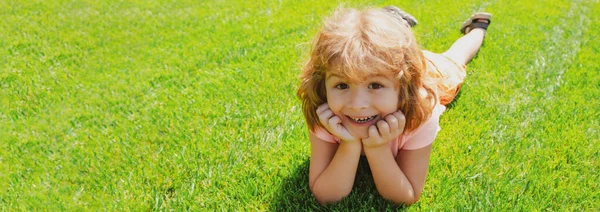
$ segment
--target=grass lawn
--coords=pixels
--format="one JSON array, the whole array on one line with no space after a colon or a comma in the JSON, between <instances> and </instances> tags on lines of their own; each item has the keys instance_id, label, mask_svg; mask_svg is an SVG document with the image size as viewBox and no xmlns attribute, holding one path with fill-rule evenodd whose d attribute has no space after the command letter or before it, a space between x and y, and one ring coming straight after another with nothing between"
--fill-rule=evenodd
<instances>
[{"instance_id":1,"label":"grass lawn","mask_svg":"<svg viewBox=\"0 0 600 212\"><path fill-rule=\"evenodd\" d=\"M265 1L220 0L198 1L0 1L0 167L0 210L132 210L136 211L159 210L358 210L512 210L591 211L600 209L600 32L600 5L597 0L469 1L465 0L403 1ZM353 193L339 203L322 208L313 198L308 188L309 142L299 100L295 97L301 65L306 58L310 41L320 26L321 21L341 4L352 7L396 5L412 13L420 22L414 30L423 49L442 52L460 36L459 25L475 11L485 11L495 14L483 47L468 68L468 76L458 99L441 118L441 130L433 146L428 178L420 202L408 208L398 208L378 195L363 160Z\"/></svg>"}]
</instances>

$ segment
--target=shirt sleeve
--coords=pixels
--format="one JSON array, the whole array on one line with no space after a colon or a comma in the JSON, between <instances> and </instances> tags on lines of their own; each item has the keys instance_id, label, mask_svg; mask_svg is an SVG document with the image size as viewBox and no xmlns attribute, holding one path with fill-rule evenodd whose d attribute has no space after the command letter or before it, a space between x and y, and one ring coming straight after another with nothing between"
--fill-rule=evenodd
<instances>
[{"instance_id":1,"label":"shirt sleeve","mask_svg":"<svg viewBox=\"0 0 600 212\"><path fill-rule=\"evenodd\" d=\"M439 125L439 119L441 115L445 110L445 106L441 105L437 105L434 109L429 119L427 120L410 134L405 137L406 141L401 149L410 150L414 150L422 148L432 144L436 137L438 133L441 129Z\"/></svg>"},{"instance_id":2,"label":"shirt sleeve","mask_svg":"<svg viewBox=\"0 0 600 212\"><path fill-rule=\"evenodd\" d=\"M340 143L340 139L332 135L326 130L318 126L316 126L314 132L311 131L312 135L313 134L320 139L327 142L332 143Z\"/></svg>"}]
</instances>

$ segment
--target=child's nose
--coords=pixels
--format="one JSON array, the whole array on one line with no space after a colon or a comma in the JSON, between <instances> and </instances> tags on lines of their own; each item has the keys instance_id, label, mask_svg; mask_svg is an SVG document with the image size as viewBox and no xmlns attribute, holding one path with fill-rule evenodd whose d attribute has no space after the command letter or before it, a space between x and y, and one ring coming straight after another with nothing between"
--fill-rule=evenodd
<instances>
[{"instance_id":1,"label":"child's nose","mask_svg":"<svg viewBox=\"0 0 600 212\"><path fill-rule=\"evenodd\" d=\"M348 107L353 110L360 110L368 108L369 104L369 99L366 92L361 90L356 90L351 93L351 96L348 103Z\"/></svg>"}]
</instances>

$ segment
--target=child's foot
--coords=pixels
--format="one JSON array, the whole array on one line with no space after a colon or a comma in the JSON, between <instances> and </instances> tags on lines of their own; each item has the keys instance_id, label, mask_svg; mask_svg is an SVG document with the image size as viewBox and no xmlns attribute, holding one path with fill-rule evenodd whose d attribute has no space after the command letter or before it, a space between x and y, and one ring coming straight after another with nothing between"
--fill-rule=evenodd
<instances>
[{"instance_id":1,"label":"child's foot","mask_svg":"<svg viewBox=\"0 0 600 212\"><path fill-rule=\"evenodd\" d=\"M491 22L491 16L493 16L489 13L483 12L478 12L474 14L462 24L460 30L462 34L468 34L472 29L479 28L486 30Z\"/></svg>"},{"instance_id":2,"label":"child's foot","mask_svg":"<svg viewBox=\"0 0 600 212\"><path fill-rule=\"evenodd\" d=\"M387 6L381 9L385 10L384 11L388 12L397 18L401 21L406 23L411 27L413 27L418 24L418 23L415 17L395 6Z\"/></svg>"}]
</instances>

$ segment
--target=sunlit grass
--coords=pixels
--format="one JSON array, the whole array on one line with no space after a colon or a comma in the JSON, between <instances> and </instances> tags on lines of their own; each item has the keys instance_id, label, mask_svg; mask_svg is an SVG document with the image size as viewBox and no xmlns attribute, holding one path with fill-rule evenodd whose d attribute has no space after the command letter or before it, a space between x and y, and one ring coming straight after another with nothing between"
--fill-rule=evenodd
<instances>
[{"instance_id":1,"label":"sunlit grass","mask_svg":"<svg viewBox=\"0 0 600 212\"><path fill-rule=\"evenodd\" d=\"M163 210L275 210L320 209L307 187L309 148L306 129L295 93L299 81L297 77L311 39L323 18L341 4L351 7L397 5L412 13L420 21L415 31L422 47L434 51L444 51L460 34L457 27L473 12L486 11L495 14L484 45L468 68L468 76L459 98L440 120L442 128L434 145L428 178L421 201L407 209L435 210L446 209L481 210L594 210L600 208L599 176L600 116L600 44L599 40L600 6L596 0L506 1L499 0L482 2L437 0L405 2L383 1L155 1L127 1L100 3L93 1L42 1L0 2L0 93L0 209L33 210ZM333 210L395 208L379 196L363 163L353 192L340 203L327 207Z\"/></svg>"}]
</instances>

